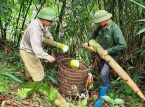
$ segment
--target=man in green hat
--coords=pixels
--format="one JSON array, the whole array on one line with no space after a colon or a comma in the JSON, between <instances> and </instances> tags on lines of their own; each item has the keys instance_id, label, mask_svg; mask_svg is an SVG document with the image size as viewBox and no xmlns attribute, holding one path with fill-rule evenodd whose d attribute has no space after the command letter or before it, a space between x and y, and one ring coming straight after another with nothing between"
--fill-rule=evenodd
<instances>
[{"instance_id":1,"label":"man in green hat","mask_svg":"<svg viewBox=\"0 0 145 107\"><path fill-rule=\"evenodd\" d=\"M101 83L99 93L99 97L97 101L95 102L94 107L101 107L103 103L103 99L100 97L105 95L110 86L110 75L111 67L103 60L104 56L110 54L108 55L112 56L116 61L121 54L121 52L125 47L126 49L126 43L122 33L120 29L117 24L116 24L110 19L112 16L112 14L107 12L106 10L98 10L94 15L93 22L99 24L99 27L93 31L92 35L89 37L88 41L83 44L83 47L90 45L87 43L92 39L96 39L96 40L105 50L100 54L101 60L101 66L102 68L100 76L101 80Z\"/></svg>"},{"instance_id":2,"label":"man in green hat","mask_svg":"<svg viewBox=\"0 0 145 107\"><path fill-rule=\"evenodd\" d=\"M54 19L55 21L56 15L56 11L55 13L54 9L48 7L44 7L46 8L41 9L37 16L37 18L30 23L24 33L24 36L20 44L20 55L23 61L25 68L25 73L27 77L28 82L37 81L35 82L41 81L44 77L44 69L41 63L40 59L44 59L47 61L45 62L53 63L55 61L55 57L54 57L50 55L44 51L43 52L42 43L44 39L44 38L48 38L52 40L53 40L53 38L51 34L47 29L46 26L50 26L52 23Z\"/></svg>"}]
</instances>

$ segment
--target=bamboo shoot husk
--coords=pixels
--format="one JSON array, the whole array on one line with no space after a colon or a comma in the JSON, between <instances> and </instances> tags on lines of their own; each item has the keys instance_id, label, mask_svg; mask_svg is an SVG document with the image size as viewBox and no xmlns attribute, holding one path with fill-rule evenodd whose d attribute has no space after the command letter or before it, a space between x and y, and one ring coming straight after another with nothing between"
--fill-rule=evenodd
<instances>
[{"instance_id":1,"label":"bamboo shoot husk","mask_svg":"<svg viewBox=\"0 0 145 107\"><path fill-rule=\"evenodd\" d=\"M143 101L145 101L145 98L143 94L134 82L130 77L122 68L110 55L106 55L104 58L104 59L110 66L113 70L117 72L117 73L127 84L140 98L142 98ZM94 40L93 39L89 41L89 43L91 47L84 47L87 49L92 50L90 51L96 52L100 55L101 52L105 50L98 44L100 43L98 43Z\"/></svg>"}]
</instances>

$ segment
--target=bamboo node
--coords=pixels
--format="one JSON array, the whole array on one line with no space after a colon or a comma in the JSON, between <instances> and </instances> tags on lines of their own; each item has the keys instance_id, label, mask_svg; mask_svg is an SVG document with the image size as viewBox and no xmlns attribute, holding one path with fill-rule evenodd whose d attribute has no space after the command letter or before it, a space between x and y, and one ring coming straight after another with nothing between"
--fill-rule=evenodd
<instances>
[{"instance_id":1,"label":"bamboo node","mask_svg":"<svg viewBox=\"0 0 145 107\"><path fill-rule=\"evenodd\" d=\"M145 101L145 98L142 98L143 101Z\"/></svg>"},{"instance_id":2,"label":"bamboo node","mask_svg":"<svg viewBox=\"0 0 145 107\"><path fill-rule=\"evenodd\" d=\"M110 60L109 60L108 63L112 61Z\"/></svg>"},{"instance_id":3,"label":"bamboo node","mask_svg":"<svg viewBox=\"0 0 145 107\"><path fill-rule=\"evenodd\" d=\"M137 94L139 91L136 91Z\"/></svg>"},{"instance_id":4,"label":"bamboo node","mask_svg":"<svg viewBox=\"0 0 145 107\"><path fill-rule=\"evenodd\" d=\"M128 82L130 80L125 80L125 82Z\"/></svg>"}]
</instances>

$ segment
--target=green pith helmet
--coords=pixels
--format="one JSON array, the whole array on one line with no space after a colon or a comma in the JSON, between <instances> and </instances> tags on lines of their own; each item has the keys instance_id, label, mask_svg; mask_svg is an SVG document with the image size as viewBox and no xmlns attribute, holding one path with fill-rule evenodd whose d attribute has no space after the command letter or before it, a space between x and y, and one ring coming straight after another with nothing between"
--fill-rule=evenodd
<instances>
[{"instance_id":1,"label":"green pith helmet","mask_svg":"<svg viewBox=\"0 0 145 107\"><path fill-rule=\"evenodd\" d=\"M112 14L107 12L106 10L101 10L97 11L94 15L93 22L95 23L99 23L111 18L112 16Z\"/></svg>"},{"instance_id":2,"label":"green pith helmet","mask_svg":"<svg viewBox=\"0 0 145 107\"><path fill-rule=\"evenodd\" d=\"M56 17L56 11L55 13L54 9L48 7L44 7L46 8L41 9L37 16L39 18L47 20L54 20Z\"/></svg>"}]
</instances>

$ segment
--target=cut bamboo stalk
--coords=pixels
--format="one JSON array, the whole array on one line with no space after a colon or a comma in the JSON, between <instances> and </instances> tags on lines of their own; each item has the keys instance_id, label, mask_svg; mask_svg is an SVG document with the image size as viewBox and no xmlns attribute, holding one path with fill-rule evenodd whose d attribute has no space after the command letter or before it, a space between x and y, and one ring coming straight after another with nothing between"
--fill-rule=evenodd
<instances>
[{"instance_id":1,"label":"cut bamboo stalk","mask_svg":"<svg viewBox=\"0 0 145 107\"><path fill-rule=\"evenodd\" d=\"M68 46L64 44L54 41L50 39L44 38L43 43L44 43L50 46L59 48L60 49L64 52L67 52L68 50Z\"/></svg>"},{"instance_id":2,"label":"cut bamboo stalk","mask_svg":"<svg viewBox=\"0 0 145 107\"><path fill-rule=\"evenodd\" d=\"M93 52L97 52L96 51L93 47L89 46L90 47L84 47L87 49Z\"/></svg>"},{"instance_id":3,"label":"cut bamboo stalk","mask_svg":"<svg viewBox=\"0 0 145 107\"><path fill-rule=\"evenodd\" d=\"M50 39L45 38L43 41L44 43L50 46L55 47L57 46L57 42Z\"/></svg>"},{"instance_id":4,"label":"cut bamboo stalk","mask_svg":"<svg viewBox=\"0 0 145 107\"><path fill-rule=\"evenodd\" d=\"M143 94L134 82L130 77L122 68L110 55L106 55L104 58L104 59L106 62L107 63L108 63L113 70L117 72L117 73L127 84L144 102L145 100L145 96ZM93 39L89 41L89 45L92 47L85 47L85 48L90 50L94 52L96 52L100 55L101 52L104 51L106 51L98 44L100 43L98 43L94 40Z\"/></svg>"}]
</instances>

